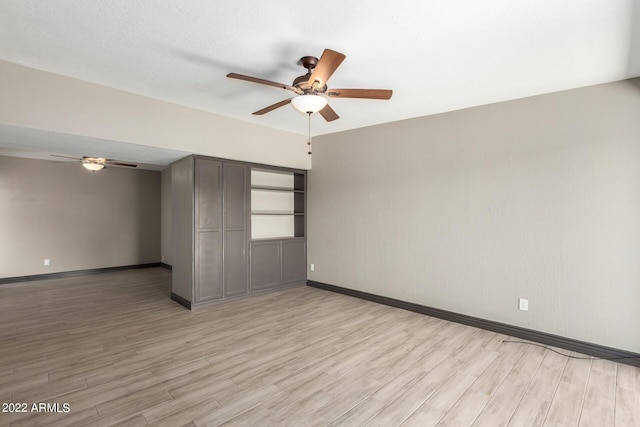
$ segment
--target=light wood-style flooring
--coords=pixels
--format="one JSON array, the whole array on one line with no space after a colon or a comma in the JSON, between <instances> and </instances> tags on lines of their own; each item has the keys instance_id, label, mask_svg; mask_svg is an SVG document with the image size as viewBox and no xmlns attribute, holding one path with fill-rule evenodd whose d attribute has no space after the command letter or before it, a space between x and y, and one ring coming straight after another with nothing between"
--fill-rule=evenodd
<instances>
[{"instance_id":1,"label":"light wood-style flooring","mask_svg":"<svg viewBox=\"0 0 640 427\"><path fill-rule=\"evenodd\" d=\"M503 343L505 336L308 287L303 287L191 312L169 299L170 272L159 267L21 284L0 286L0 402L49 403L70 404L70 413L0 413L0 426L212 426L217 425L254 426L473 426L640 426L640 369L608 361L570 359L534 345Z\"/></svg>"}]
</instances>

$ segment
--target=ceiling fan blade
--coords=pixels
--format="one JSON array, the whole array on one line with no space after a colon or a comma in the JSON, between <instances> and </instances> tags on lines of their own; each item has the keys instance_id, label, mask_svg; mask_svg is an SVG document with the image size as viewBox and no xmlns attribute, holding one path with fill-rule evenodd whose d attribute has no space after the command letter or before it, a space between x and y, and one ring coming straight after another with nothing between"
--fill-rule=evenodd
<instances>
[{"instance_id":1,"label":"ceiling fan blade","mask_svg":"<svg viewBox=\"0 0 640 427\"><path fill-rule=\"evenodd\" d=\"M330 122L339 118L338 114L335 112L329 104L328 104L318 112L322 115L322 117L328 122Z\"/></svg>"},{"instance_id":2,"label":"ceiling fan blade","mask_svg":"<svg viewBox=\"0 0 640 427\"><path fill-rule=\"evenodd\" d=\"M286 105L290 103L292 98L291 98L284 100L264 108L253 113L251 114L256 115L262 115L276 109Z\"/></svg>"},{"instance_id":3,"label":"ceiling fan blade","mask_svg":"<svg viewBox=\"0 0 640 427\"><path fill-rule=\"evenodd\" d=\"M49 156L61 158L72 159L78 161L82 160L79 157L75 156L59 155L52 154Z\"/></svg>"},{"instance_id":4,"label":"ceiling fan blade","mask_svg":"<svg viewBox=\"0 0 640 427\"><path fill-rule=\"evenodd\" d=\"M302 93L302 91L292 86L263 79L244 75L235 73L228 73L227 77L256 83L270 86L288 90L298 93Z\"/></svg>"},{"instance_id":5,"label":"ceiling fan blade","mask_svg":"<svg viewBox=\"0 0 640 427\"><path fill-rule=\"evenodd\" d=\"M113 166L130 167L134 168L138 166L137 164L120 162L118 161L109 160L105 160L105 165Z\"/></svg>"},{"instance_id":6,"label":"ceiling fan blade","mask_svg":"<svg viewBox=\"0 0 640 427\"><path fill-rule=\"evenodd\" d=\"M82 163L78 161L72 162L74 161L63 161L53 160L49 160L48 163L63 164L67 164L80 163Z\"/></svg>"},{"instance_id":7,"label":"ceiling fan blade","mask_svg":"<svg viewBox=\"0 0 640 427\"><path fill-rule=\"evenodd\" d=\"M393 93L393 90L377 89L331 89L326 92L327 96L335 98L350 98L373 99L377 99L386 100L390 99Z\"/></svg>"},{"instance_id":8,"label":"ceiling fan blade","mask_svg":"<svg viewBox=\"0 0 640 427\"><path fill-rule=\"evenodd\" d=\"M329 49L325 49L314 70L308 82L308 83L313 89L325 87L327 81L346 57L344 54Z\"/></svg>"}]
</instances>

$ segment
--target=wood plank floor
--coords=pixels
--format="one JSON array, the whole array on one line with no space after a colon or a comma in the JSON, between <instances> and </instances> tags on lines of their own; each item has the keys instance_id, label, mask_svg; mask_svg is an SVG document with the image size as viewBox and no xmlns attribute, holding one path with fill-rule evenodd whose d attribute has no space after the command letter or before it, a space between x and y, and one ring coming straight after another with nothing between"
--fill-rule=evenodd
<instances>
[{"instance_id":1,"label":"wood plank floor","mask_svg":"<svg viewBox=\"0 0 640 427\"><path fill-rule=\"evenodd\" d=\"M504 426L640 426L640 369L608 361L570 359L537 346L501 342L505 336L308 287L299 288L192 312L169 300L170 272L159 267L21 284L0 286L0 402L27 402L30 411L23 413L0 413L0 426L253 426L299 425L304 426ZM70 412L48 413L30 412L33 403L68 403Z\"/></svg>"}]
</instances>

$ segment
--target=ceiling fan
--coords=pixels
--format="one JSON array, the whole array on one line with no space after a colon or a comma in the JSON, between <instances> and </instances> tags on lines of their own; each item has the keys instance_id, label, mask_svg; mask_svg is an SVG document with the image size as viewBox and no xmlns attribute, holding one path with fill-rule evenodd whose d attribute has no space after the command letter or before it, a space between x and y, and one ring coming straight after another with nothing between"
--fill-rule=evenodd
<instances>
[{"instance_id":1,"label":"ceiling fan","mask_svg":"<svg viewBox=\"0 0 640 427\"><path fill-rule=\"evenodd\" d=\"M284 100L252 113L256 115L262 115L291 103L297 109L310 115L318 111L327 122L339 119L338 115L328 103L328 98L351 98L389 100L392 95L392 90L382 89L328 89L327 81L346 57L344 54L329 49L325 49L320 59L312 56L303 56L300 61L303 67L307 69L307 73L294 79L291 85L283 84L263 79L230 72L227 77L280 88L291 91L298 95Z\"/></svg>"},{"instance_id":2,"label":"ceiling fan","mask_svg":"<svg viewBox=\"0 0 640 427\"><path fill-rule=\"evenodd\" d=\"M95 172L103 169L109 166L124 167L135 168L139 165L132 163L128 163L116 160L97 157L84 156L80 158L72 156L58 155L52 155L50 156L61 158L72 159L79 163L84 167L89 170Z\"/></svg>"}]
</instances>

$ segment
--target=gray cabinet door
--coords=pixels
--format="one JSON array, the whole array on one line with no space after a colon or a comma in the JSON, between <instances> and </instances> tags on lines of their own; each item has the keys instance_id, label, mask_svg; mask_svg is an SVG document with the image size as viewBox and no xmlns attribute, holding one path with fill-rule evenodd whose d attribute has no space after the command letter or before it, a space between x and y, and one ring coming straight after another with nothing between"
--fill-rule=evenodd
<instances>
[{"instance_id":1,"label":"gray cabinet door","mask_svg":"<svg viewBox=\"0 0 640 427\"><path fill-rule=\"evenodd\" d=\"M222 162L203 159L195 159L195 222L196 246L194 263L195 269L195 303L203 302L222 298L222 224Z\"/></svg>"},{"instance_id":2,"label":"gray cabinet door","mask_svg":"<svg viewBox=\"0 0 640 427\"><path fill-rule=\"evenodd\" d=\"M306 246L304 239L297 239L295 240L283 240L281 252L282 256L282 285L300 283L306 281L306 256L305 252Z\"/></svg>"},{"instance_id":3,"label":"gray cabinet door","mask_svg":"<svg viewBox=\"0 0 640 427\"><path fill-rule=\"evenodd\" d=\"M201 231L197 233L197 241L198 241L196 254L197 260L195 296L196 303L218 299L223 297L221 277L221 240L219 231Z\"/></svg>"},{"instance_id":4,"label":"gray cabinet door","mask_svg":"<svg viewBox=\"0 0 640 427\"><path fill-rule=\"evenodd\" d=\"M223 274L224 278L223 291L225 297L246 294L248 290L248 241L247 237L248 207L248 168L244 165L225 163L223 167L223 175L224 189L223 193L224 227L223 257L224 261Z\"/></svg>"},{"instance_id":5,"label":"gray cabinet door","mask_svg":"<svg viewBox=\"0 0 640 427\"><path fill-rule=\"evenodd\" d=\"M225 230L224 255L224 297L246 294L248 291L248 267L247 262L248 260L246 248L246 232L243 230Z\"/></svg>"},{"instance_id":6,"label":"gray cabinet door","mask_svg":"<svg viewBox=\"0 0 640 427\"><path fill-rule=\"evenodd\" d=\"M273 288L279 286L281 282L281 268L280 264L281 260L280 245L280 240L274 241L255 241L251 243L251 290L257 290Z\"/></svg>"},{"instance_id":7,"label":"gray cabinet door","mask_svg":"<svg viewBox=\"0 0 640 427\"><path fill-rule=\"evenodd\" d=\"M221 179L222 171L220 162L202 159L196 159L196 180L195 184L196 206L196 226L198 230L203 229L212 229L219 230L221 223L221 206L222 202L221 183Z\"/></svg>"},{"instance_id":8,"label":"gray cabinet door","mask_svg":"<svg viewBox=\"0 0 640 427\"><path fill-rule=\"evenodd\" d=\"M231 164L224 164L224 223L225 229L231 229L235 230L247 228L247 221L248 217L247 212L248 190L247 167L243 165Z\"/></svg>"}]
</instances>

